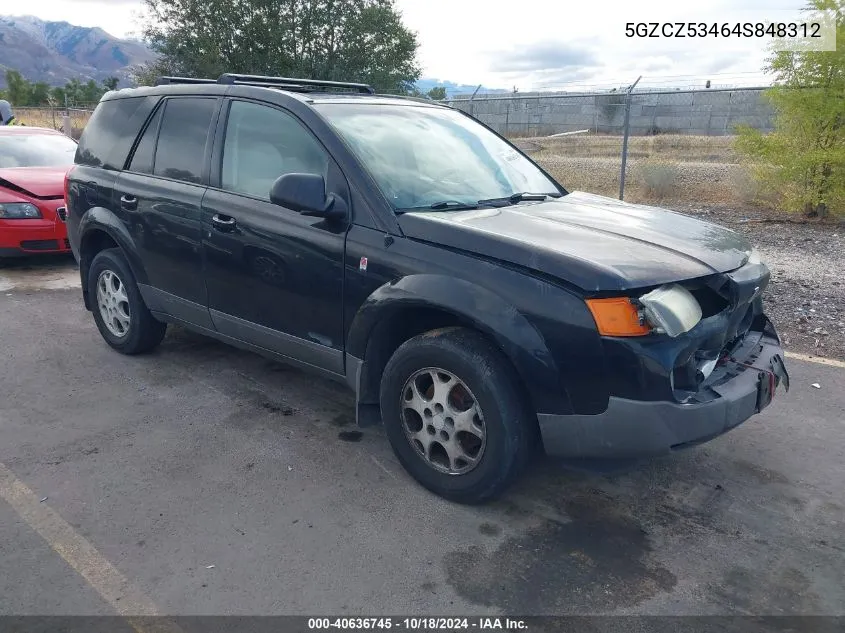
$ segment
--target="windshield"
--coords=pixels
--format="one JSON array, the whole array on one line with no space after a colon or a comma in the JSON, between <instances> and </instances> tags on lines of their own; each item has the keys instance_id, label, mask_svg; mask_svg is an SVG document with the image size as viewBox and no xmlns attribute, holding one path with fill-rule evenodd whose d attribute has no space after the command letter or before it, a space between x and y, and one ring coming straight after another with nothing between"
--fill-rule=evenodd
<instances>
[{"instance_id":1,"label":"windshield","mask_svg":"<svg viewBox=\"0 0 845 633\"><path fill-rule=\"evenodd\" d=\"M16 134L0 135L0 168L34 167L45 166L68 167L72 165L77 147L76 143L63 135L55 134Z\"/></svg>"},{"instance_id":2,"label":"windshield","mask_svg":"<svg viewBox=\"0 0 845 633\"><path fill-rule=\"evenodd\" d=\"M320 104L320 112L348 143L396 210L427 208L446 202L471 205L483 200L506 198L522 192L560 196L561 192L557 186L526 158L490 131L459 112L450 109L406 105L350 104Z\"/></svg>"}]
</instances>

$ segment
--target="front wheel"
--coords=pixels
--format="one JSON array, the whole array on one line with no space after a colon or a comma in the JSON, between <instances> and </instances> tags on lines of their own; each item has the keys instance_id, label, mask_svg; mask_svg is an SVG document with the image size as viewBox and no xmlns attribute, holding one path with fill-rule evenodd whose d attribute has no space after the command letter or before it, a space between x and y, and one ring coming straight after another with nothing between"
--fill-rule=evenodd
<instances>
[{"instance_id":1,"label":"front wheel","mask_svg":"<svg viewBox=\"0 0 845 633\"><path fill-rule=\"evenodd\" d=\"M399 460L410 474L425 487L443 497L463 503L478 503L496 497L513 481L527 458L536 424L521 393L515 372L506 357L477 331L461 328L444 328L414 337L399 347L386 366L381 383L380 403L387 436Z\"/></svg>"},{"instance_id":2,"label":"front wheel","mask_svg":"<svg viewBox=\"0 0 845 633\"><path fill-rule=\"evenodd\" d=\"M154 318L144 303L133 274L120 249L107 249L97 254L92 262L88 276L88 292L94 304L93 313L96 324L104 340L115 350L128 355L140 354L152 350L160 343L166 333L166 325Z\"/></svg>"}]
</instances>

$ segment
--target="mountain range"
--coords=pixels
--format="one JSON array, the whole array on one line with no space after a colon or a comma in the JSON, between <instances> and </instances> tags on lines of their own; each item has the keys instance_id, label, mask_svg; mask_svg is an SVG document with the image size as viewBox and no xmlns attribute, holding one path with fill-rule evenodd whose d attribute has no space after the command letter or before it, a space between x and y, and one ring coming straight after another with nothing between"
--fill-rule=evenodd
<instances>
[{"instance_id":1,"label":"mountain range","mask_svg":"<svg viewBox=\"0 0 845 633\"><path fill-rule=\"evenodd\" d=\"M96 27L82 27L63 22L44 21L30 16L18 17L0 16L0 88L5 87L5 69L18 70L24 77L33 82L45 82L51 85L63 85L71 79L76 78L85 81L93 79L99 82L111 76L119 77L122 85L127 85L131 67L154 59L152 51L142 42L117 38Z\"/></svg>"},{"instance_id":2,"label":"mountain range","mask_svg":"<svg viewBox=\"0 0 845 633\"><path fill-rule=\"evenodd\" d=\"M64 22L46 21L30 16L0 16L0 88L5 88L5 70L16 70L30 82L45 82L53 86L60 86L75 78L85 82L91 78L98 82L115 75L121 80L120 86L129 86L131 67L153 60L155 54L141 41L116 38L98 27L81 27ZM424 78L417 82L418 89L425 94L435 86L445 87L448 96L475 92L477 86ZM482 88L480 93L508 91Z\"/></svg>"},{"instance_id":3,"label":"mountain range","mask_svg":"<svg viewBox=\"0 0 845 633\"><path fill-rule=\"evenodd\" d=\"M448 97L452 97L456 95L470 95L476 91L478 85L461 84L445 80L439 80L426 78L422 78L416 82L417 89L421 92L428 93L433 87L444 87ZM488 88L482 86L477 93L481 94L502 93L510 92L508 90Z\"/></svg>"}]
</instances>

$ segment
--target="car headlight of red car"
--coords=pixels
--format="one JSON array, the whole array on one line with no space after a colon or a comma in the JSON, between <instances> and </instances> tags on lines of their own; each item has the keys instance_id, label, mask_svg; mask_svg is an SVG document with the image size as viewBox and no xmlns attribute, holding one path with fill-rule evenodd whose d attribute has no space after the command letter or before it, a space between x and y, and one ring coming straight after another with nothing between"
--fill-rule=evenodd
<instances>
[{"instance_id":1,"label":"car headlight of red car","mask_svg":"<svg viewBox=\"0 0 845 633\"><path fill-rule=\"evenodd\" d=\"M41 213L35 205L28 203L0 203L0 219L36 219L42 217Z\"/></svg>"}]
</instances>

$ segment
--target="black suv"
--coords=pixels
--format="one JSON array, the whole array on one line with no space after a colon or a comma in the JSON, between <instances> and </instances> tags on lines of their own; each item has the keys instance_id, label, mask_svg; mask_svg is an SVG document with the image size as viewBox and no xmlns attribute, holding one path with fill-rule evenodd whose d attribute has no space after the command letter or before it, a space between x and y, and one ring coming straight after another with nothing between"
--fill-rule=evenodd
<instances>
[{"instance_id":1,"label":"black suv","mask_svg":"<svg viewBox=\"0 0 845 633\"><path fill-rule=\"evenodd\" d=\"M107 344L128 355L152 350L163 338L167 323L175 323L238 346L344 381L356 392L358 424L382 423L399 460L420 483L443 496L468 503L484 500L502 491L537 448L568 458L644 457L701 442L727 432L769 404L779 383L789 388L779 338L762 309L761 295L769 280L769 270L738 233L679 214L567 190L505 139L460 111L426 101L377 95L366 85L226 74L216 80L162 78L156 86L108 93L84 131L66 189L69 237L80 266L84 300Z\"/></svg>"}]
</instances>

